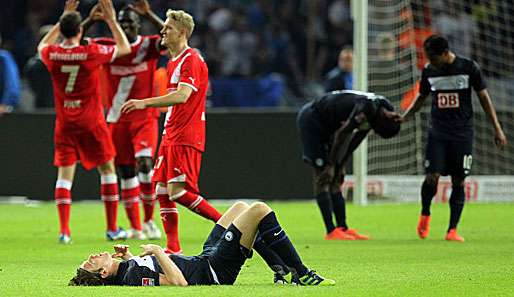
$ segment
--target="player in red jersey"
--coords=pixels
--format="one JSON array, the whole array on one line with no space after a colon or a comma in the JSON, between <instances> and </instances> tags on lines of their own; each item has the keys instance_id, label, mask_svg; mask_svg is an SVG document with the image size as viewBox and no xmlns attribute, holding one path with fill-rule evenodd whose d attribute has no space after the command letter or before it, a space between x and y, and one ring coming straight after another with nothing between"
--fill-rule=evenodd
<instances>
[{"instance_id":1,"label":"player in red jersey","mask_svg":"<svg viewBox=\"0 0 514 297\"><path fill-rule=\"evenodd\" d=\"M158 58L161 54L160 35L140 36L139 31L141 24L139 15L148 19L160 30L165 23L151 10L147 0L140 0L131 5L124 8L118 13L118 21L131 46L131 53L115 60L105 67L109 80L107 93L110 101L110 106L107 112L107 119L116 151L115 164L121 177L121 197L132 228L127 232L129 238L143 239L148 238L158 240L161 236L160 231L152 220L155 201L154 190L151 181L153 163L152 161L157 145L159 111L153 108L137 111L130 114L120 114L120 107L129 98L138 99L152 97L152 86ZM87 28L98 19L98 6L95 6L83 26ZM114 40L110 38L98 38L93 41L102 44L113 44ZM140 223L139 202L141 196L144 212L144 224Z\"/></svg>"},{"instance_id":2,"label":"player in red jersey","mask_svg":"<svg viewBox=\"0 0 514 297\"><path fill-rule=\"evenodd\" d=\"M205 217L215 222L220 218L221 214L199 195L198 182L202 154L205 144L205 102L208 85L208 70L205 62L198 52L188 46L188 41L194 28L194 22L192 17L184 11L168 10L166 22L161 32L163 36L161 44L168 49L171 57L167 67L169 80L168 85L169 93L163 96L155 97L142 100L129 100L122 106L121 111L127 113L152 107L169 107L166 117L165 129L154 168L153 181L158 182L156 192L160 203L162 220L167 237L167 247L169 252L176 253L181 252L178 236L178 213L175 205L176 201Z\"/></svg>"},{"instance_id":3,"label":"player in red jersey","mask_svg":"<svg viewBox=\"0 0 514 297\"><path fill-rule=\"evenodd\" d=\"M101 177L101 196L104 201L107 219L107 238L111 240L126 238L126 232L117 226L118 185L113 160L115 153L109 131L103 116L102 107L97 86L98 82L98 68L100 64L107 63L130 52L129 44L116 21L116 15L111 0L99 0L102 12L101 17L107 24L112 32L116 42L116 46L105 46L96 44L84 45L80 44L82 34L81 17L79 13L75 11L78 4L78 0L67 0L64 12L59 21L40 42L38 49L43 61L51 74L55 96L56 118L54 141L55 146L54 165L58 167L58 174L55 192L55 199L58 209L60 224L60 234L59 241L64 244L71 243L69 223L71 200L71 189L77 161L81 162L84 168L88 170L97 167ZM63 42L56 44L60 34Z\"/></svg>"}]
</instances>

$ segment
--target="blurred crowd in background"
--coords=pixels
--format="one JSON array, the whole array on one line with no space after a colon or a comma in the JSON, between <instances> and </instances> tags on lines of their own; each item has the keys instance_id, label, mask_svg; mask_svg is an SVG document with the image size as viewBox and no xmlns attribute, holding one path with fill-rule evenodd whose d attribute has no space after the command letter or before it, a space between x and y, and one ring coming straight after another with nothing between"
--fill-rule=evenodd
<instances>
[{"instance_id":1,"label":"blurred crowd in background","mask_svg":"<svg viewBox=\"0 0 514 297\"><path fill-rule=\"evenodd\" d=\"M194 16L197 25L189 45L200 50L208 63L212 85L211 106L298 106L324 92L332 89L351 88L353 78L351 74L352 62L353 27L349 0L148 0L152 8L163 20L167 9L183 9ZM403 59L402 50L414 47L414 72L423 67L422 40L431 33L438 32L448 37L451 47L459 54L477 59L484 66L486 76L504 75L493 69L506 69L497 65L498 59L488 59L484 51L494 58L504 54L494 51L494 45L501 46L508 37L512 46L512 2L496 6L496 1L424 1L420 0L404 1L373 0L375 9L370 8L370 18L389 20L370 34L370 65L379 71L369 74L386 82L388 77L405 75L405 71L398 68ZM12 69L12 65L17 65L17 69L3 72L0 76L0 95L7 89L18 89L19 103L7 102L9 106L18 106L17 110L28 111L38 108L52 107L53 102L48 96L50 82L39 74L44 71L36 53L36 44L49 27L44 25L55 24L62 12L64 0L3 0L0 18L2 38L0 57L0 67ZM496 40L491 40L491 35L486 34L491 18L496 18L496 24L505 26L504 30L498 29ZM85 18L97 0L82 0L78 8ZM88 36L100 36L107 33L106 26L99 24L88 30ZM157 30L145 21L142 34L158 34ZM376 92L393 90L392 84L372 86ZM5 83L6 76L20 76L20 83ZM118 10L132 0L113 0ZM403 85L409 87L415 83L396 79ZM0 114L7 101L3 98L0 102ZM16 63L6 63L10 54ZM164 56L159 66L165 66L167 60ZM400 88L402 94L411 92ZM493 49L485 47L485 40ZM508 73L512 74L512 69L507 69Z\"/></svg>"}]
</instances>

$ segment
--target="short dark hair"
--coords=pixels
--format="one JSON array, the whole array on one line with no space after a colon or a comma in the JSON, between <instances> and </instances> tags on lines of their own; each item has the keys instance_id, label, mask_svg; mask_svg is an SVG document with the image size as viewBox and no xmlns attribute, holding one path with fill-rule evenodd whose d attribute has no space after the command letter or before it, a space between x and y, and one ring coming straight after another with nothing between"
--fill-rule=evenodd
<instances>
[{"instance_id":1,"label":"short dark hair","mask_svg":"<svg viewBox=\"0 0 514 297\"><path fill-rule=\"evenodd\" d=\"M75 276L69 281L68 286L104 286L113 284L111 277L106 278L102 278L99 273L90 272L82 268L78 268Z\"/></svg>"},{"instance_id":2,"label":"short dark hair","mask_svg":"<svg viewBox=\"0 0 514 297\"><path fill-rule=\"evenodd\" d=\"M82 20L81 16L78 12L74 11L70 12L68 12L62 15L59 20L60 31L62 35L66 38L71 38L76 36L79 34Z\"/></svg>"},{"instance_id":3,"label":"short dark hair","mask_svg":"<svg viewBox=\"0 0 514 297\"><path fill-rule=\"evenodd\" d=\"M435 35L430 36L425 40L423 45L426 52L428 56L442 55L445 51L449 50L449 47L447 39L442 36L433 34Z\"/></svg>"}]
</instances>

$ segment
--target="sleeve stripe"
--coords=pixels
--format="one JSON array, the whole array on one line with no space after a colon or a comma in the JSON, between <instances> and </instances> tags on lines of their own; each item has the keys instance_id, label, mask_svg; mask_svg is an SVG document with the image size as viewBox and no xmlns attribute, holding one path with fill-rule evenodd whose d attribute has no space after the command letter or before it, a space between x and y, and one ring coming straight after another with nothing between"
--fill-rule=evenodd
<instances>
[{"instance_id":1,"label":"sleeve stripe","mask_svg":"<svg viewBox=\"0 0 514 297\"><path fill-rule=\"evenodd\" d=\"M199 90L194 86L188 83L184 82L179 82L178 84L180 85L181 84L185 85L191 88L196 92Z\"/></svg>"},{"instance_id":2,"label":"sleeve stripe","mask_svg":"<svg viewBox=\"0 0 514 297\"><path fill-rule=\"evenodd\" d=\"M117 46L114 46L114 49L112 57L110 63L111 63L117 58L117 54L118 50Z\"/></svg>"}]
</instances>

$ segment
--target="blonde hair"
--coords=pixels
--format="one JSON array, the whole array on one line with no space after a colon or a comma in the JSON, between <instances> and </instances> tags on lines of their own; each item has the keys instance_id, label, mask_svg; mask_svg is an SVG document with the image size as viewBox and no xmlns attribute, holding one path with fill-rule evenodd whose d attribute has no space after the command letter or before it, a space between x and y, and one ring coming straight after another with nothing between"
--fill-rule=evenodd
<instances>
[{"instance_id":1,"label":"blonde hair","mask_svg":"<svg viewBox=\"0 0 514 297\"><path fill-rule=\"evenodd\" d=\"M180 27L180 28L185 29L188 40L191 36L195 26L194 21L192 16L186 12L182 10L176 10L168 9L166 16Z\"/></svg>"}]
</instances>

